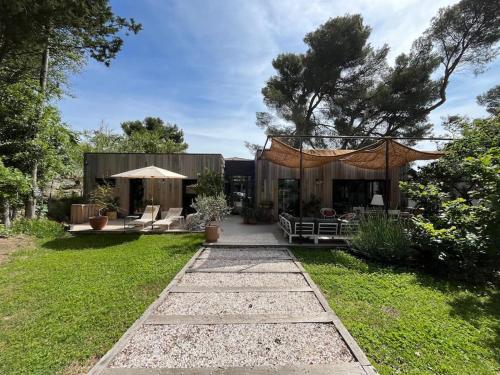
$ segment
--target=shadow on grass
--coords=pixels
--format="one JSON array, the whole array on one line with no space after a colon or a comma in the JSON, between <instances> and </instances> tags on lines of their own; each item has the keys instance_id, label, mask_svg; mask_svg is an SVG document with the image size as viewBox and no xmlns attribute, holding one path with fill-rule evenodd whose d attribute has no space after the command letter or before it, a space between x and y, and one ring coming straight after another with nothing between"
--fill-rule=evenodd
<instances>
[{"instance_id":1,"label":"shadow on grass","mask_svg":"<svg viewBox=\"0 0 500 375\"><path fill-rule=\"evenodd\" d=\"M477 295L468 295L455 298L450 304L453 310L452 309L451 315L458 316L475 327L479 327L481 324L481 320L485 319L496 322L495 326L493 328L495 334L494 338L484 339L485 344L493 350L495 354L495 359L500 363L500 293L497 289L483 296Z\"/></svg>"},{"instance_id":2,"label":"shadow on grass","mask_svg":"<svg viewBox=\"0 0 500 375\"><path fill-rule=\"evenodd\" d=\"M41 245L42 248L56 251L73 250L78 250L97 249L124 244L130 242L135 241L140 238L140 234L115 234L109 235L102 234L98 235L90 235L70 237L52 239L46 242Z\"/></svg>"}]
</instances>

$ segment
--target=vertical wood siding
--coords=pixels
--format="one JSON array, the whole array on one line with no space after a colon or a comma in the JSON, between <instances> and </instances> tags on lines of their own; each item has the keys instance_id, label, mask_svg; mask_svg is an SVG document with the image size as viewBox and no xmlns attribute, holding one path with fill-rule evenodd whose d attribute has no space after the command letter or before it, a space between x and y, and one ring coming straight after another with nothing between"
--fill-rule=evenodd
<instances>
[{"instance_id":1,"label":"vertical wood siding","mask_svg":"<svg viewBox=\"0 0 500 375\"><path fill-rule=\"evenodd\" d=\"M84 192L86 196L96 187L96 178L107 178L112 175L134 169L146 167L152 165L185 175L190 179L196 179L199 173L207 169L220 173L224 172L224 160L222 155L214 154L151 154L117 153L87 153L84 157ZM161 205L161 211L173 207L182 207L182 180L171 179L163 180L144 180L145 198L150 198L152 189L154 183L154 200ZM120 205L123 212L128 212L129 208L130 185L128 179L116 179L116 193L120 200Z\"/></svg>"},{"instance_id":2,"label":"vertical wood siding","mask_svg":"<svg viewBox=\"0 0 500 375\"><path fill-rule=\"evenodd\" d=\"M334 161L320 167L304 169L303 201L308 201L312 194L321 198L323 207L332 207L332 197L333 179L339 179L368 180L385 180L385 170L377 170L363 169L348 165L339 161ZM256 200L257 204L263 201L270 200L274 202L274 213L277 218L278 212L278 180L287 178L296 179L300 178L299 169L280 166L266 160L256 160ZM398 167L389 169L390 189L390 208L395 208L399 206L400 196L399 181L400 181L403 169Z\"/></svg>"}]
</instances>

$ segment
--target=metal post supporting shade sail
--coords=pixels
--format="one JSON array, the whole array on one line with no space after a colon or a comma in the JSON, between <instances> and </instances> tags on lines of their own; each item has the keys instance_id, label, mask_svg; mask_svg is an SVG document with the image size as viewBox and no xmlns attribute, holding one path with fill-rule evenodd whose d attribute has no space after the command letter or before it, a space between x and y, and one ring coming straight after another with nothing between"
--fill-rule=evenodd
<instances>
[{"instance_id":1,"label":"metal post supporting shade sail","mask_svg":"<svg viewBox=\"0 0 500 375\"><path fill-rule=\"evenodd\" d=\"M110 176L110 177L115 178L138 179L185 179L188 177L165 169L154 166L149 166L147 167L131 170ZM154 182L151 189L151 200L153 206L154 204ZM152 221L151 227L153 230L154 217L152 217ZM154 211L152 209L152 216Z\"/></svg>"}]
</instances>

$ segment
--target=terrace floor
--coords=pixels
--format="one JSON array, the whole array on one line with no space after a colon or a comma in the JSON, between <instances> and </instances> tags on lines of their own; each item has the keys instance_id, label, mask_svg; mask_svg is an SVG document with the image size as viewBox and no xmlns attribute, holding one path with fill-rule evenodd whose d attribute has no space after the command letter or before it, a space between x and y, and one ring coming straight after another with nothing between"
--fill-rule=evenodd
<instances>
[{"instance_id":1,"label":"terrace floor","mask_svg":"<svg viewBox=\"0 0 500 375\"><path fill-rule=\"evenodd\" d=\"M166 227L159 228L157 227L151 228L151 224L144 227L136 227L124 226L124 219L118 219L116 220L109 220L107 226L101 230L96 230L92 229L89 223L71 224L69 232L73 234L94 233L153 233L157 234L166 233L189 233L189 231L179 227L172 225L170 230L167 230Z\"/></svg>"},{"instance_id":2,"label":"terrace floor","mask_svg":"<svg viewBox=\"0 0 500 375\"><path fill-rule=\"evenodd\" d=\"M242 217L238 215L229 215L221 224L221 230L220 237L217 243L219 245L236 245L253 246L258 245L262 246L283 245L288 245L287 239L283 237L282 232L276 223L266 224L258 224L252 225L243 223Z\"/></svg>"}]
</instances>

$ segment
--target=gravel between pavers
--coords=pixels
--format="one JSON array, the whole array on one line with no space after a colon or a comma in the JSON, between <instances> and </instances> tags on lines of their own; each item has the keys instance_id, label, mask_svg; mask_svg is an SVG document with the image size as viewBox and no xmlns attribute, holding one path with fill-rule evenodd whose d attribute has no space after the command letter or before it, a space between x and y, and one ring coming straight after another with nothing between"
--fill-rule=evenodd
<instances>
[{"instance_id":1,"label":"gravel between pavers","mask_svg":"<svg viewBox=\"0 0 500 375\"><path fill-rule=\"evenodd\" d=\"M233 292L231 293L170 293L161 305L157 308L157 314L172 315L191 315L244 314L304 314L321 313L325 311L314 294L313 292Z\"/></svg>"},{"instance_id":2,"label":"gravel between pavers","mask_svg":"<svg viewBox=\"0 0 500 375\"><path fill-rule=\"evenodd\" d=\"M232 274L224 273L185 273L177 285L186 286L228 287L307 287L309 286L302 274L296 273L263 273L259 274L245 273L236 273Z\"/></svg>"},{"instance_id":3,"label":"gravel between pavers","mask_svg":"<svg viewBox=\"0 0 500 375\"><path fill-rule=\"evenodd\" d=\"M249 248L237 249L227 249L216 248L212 249L206 249L200 254L199 258L210 259L254 259L261 258L259 259L271 258L290 259L289 253L284 249L253 249Z\"/></svg>"},{"instance_id":4,"label":"gravel between pavers","mask_svg":"<svg viewBox=\"0 0 500 375\"><path fill-rule=\"evenodd\" d=\"M263 324L183 325L143 326L132 337L126 346L111 363L111 367L145 368L170 368L262 366L303 365L328 364L354 361L353 357L333 325L329 323L299 323L297 324Z\"/></svg>"},{"instance_id":5,"label":"gravel between pavers","mask_svg":"<svg viewBox=\"0 0 500 375\"><path fill-rule=\"evenodd\" d=\"M201 259L194 262L191 268L197 270L203 270L241 272L251 272L255 271L274 272L295 272L299 270L292 260L284 260L258 259L246 260L238 259L240 260L230 259Z\"/></svg>"}]
</instances>

